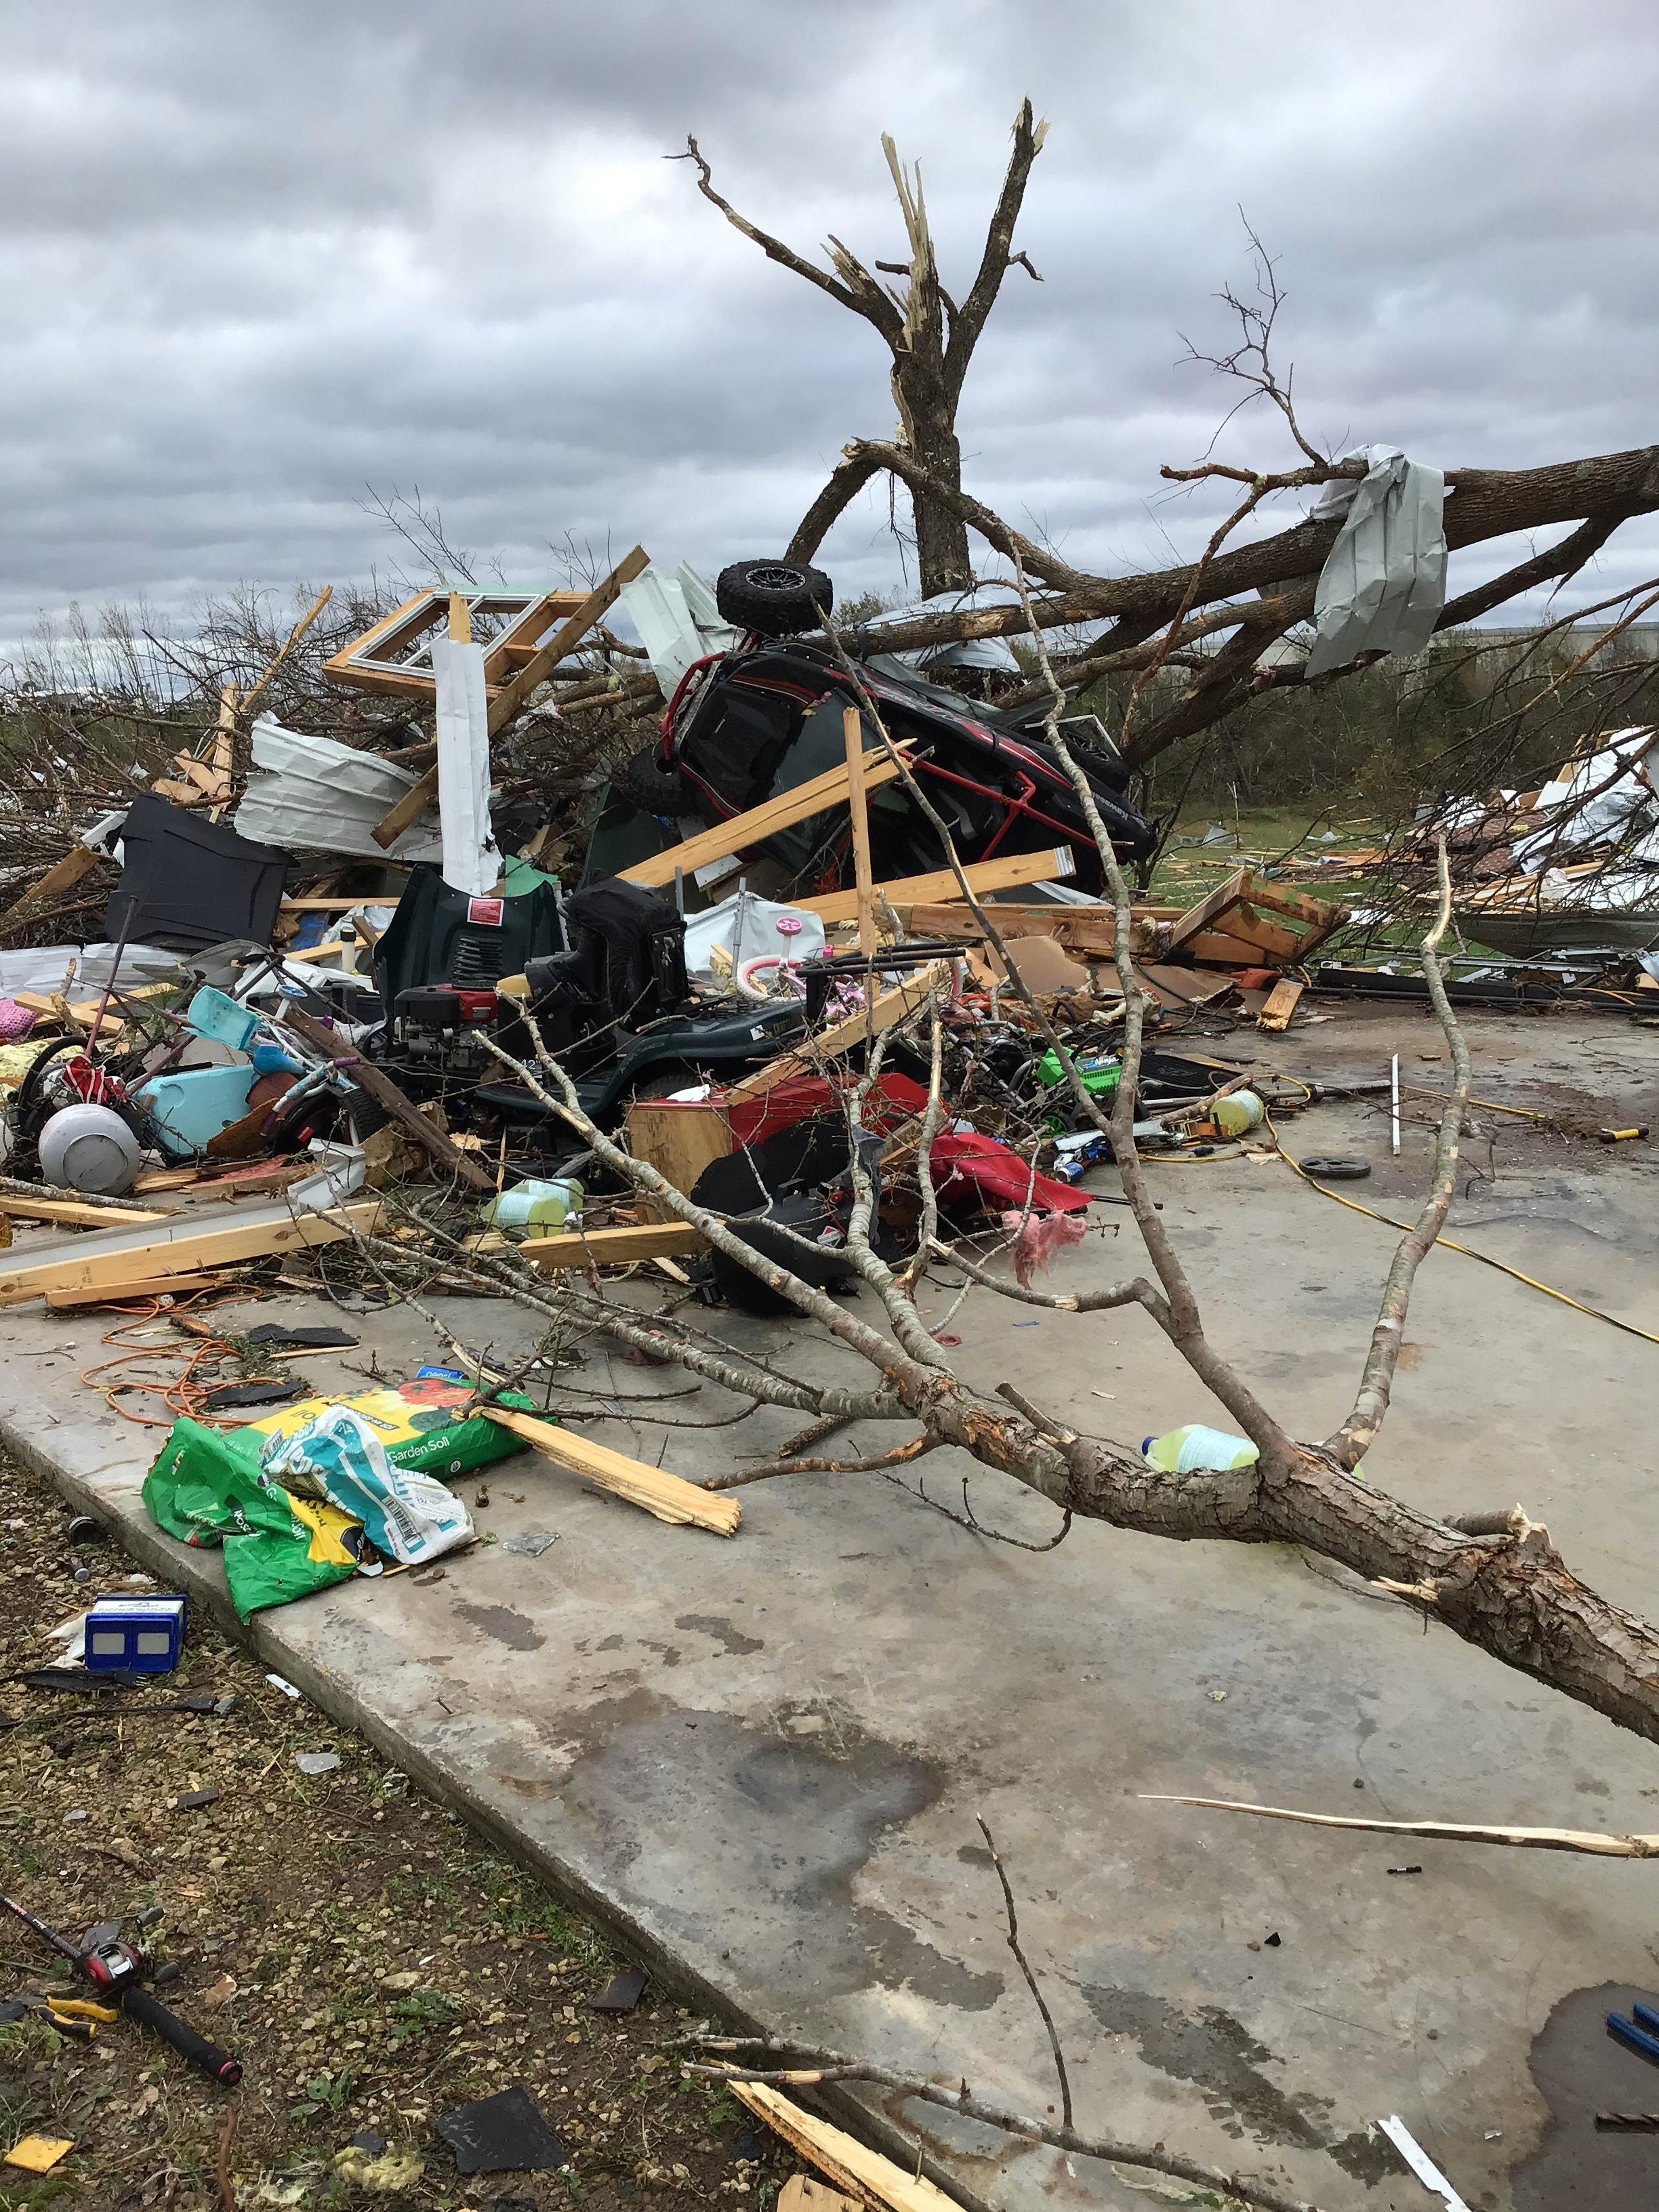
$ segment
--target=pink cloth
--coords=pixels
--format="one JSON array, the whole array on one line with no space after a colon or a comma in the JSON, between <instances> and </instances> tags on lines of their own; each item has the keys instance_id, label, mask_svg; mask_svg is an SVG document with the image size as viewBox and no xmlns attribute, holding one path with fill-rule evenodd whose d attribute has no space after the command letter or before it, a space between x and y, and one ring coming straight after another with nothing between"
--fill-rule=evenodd
<instances>
[{"instance_id":1,"label":"pink cloth","mask_svg":"<svg viewBox=\"0 0 1659 2212\"><path fill-rule=\"evenodd\" d=\"M35 1024L35 1015L10 999L0 999L0 1042L15 1042L27 1036Z\"/></svg>"},{"instance_id":2,"label":"pink cloth","mask_svg":"<svg viewBox=\"0 0 1659 2212\"><path fill-rule=\"evenodd\" d=\"M1076 1214L1038 1214L1009 1210L1001 1215L1002 1226L1011 1237L1010 1251L1019 1286L1029 1287L1033 1276L1046 1270L1058 1249L1081 1242L1086 1232L1086 1223Z\"/></svg>"}]
</instances>

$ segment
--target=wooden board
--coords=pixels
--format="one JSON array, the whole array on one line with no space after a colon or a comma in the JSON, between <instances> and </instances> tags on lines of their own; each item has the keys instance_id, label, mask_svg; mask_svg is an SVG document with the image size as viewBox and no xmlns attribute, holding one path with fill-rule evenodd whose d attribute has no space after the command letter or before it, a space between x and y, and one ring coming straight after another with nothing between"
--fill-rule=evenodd
<instances>
[{"instance_id":1,"label":"wooden board","mask_svg":"<svg viewBox=\"0 0 1659 2212\"><path fill-rule=\"evenodd\" d=\"M436 800L438 787L438 769L434 763L371 830L374 841L384 849L390 848Z\"/></svg>"},{"instance_id":2,"label":"wooden board","mask_svg":"<svg viewBox=\"0 0 1659 2212\"><path fill-rule=\"evenodd\" d=\"M73 887L104 858L83 845L77 844L32 885L24 891L0 919L0 928L31 907L46 902Z\"/></svg>"},{"instance_id":3,"label":"wooden board","mask_svg":"<svg viewBox=\"0 0 1659 2212\"><path fill-rule=\"evenodd\" d=\"M649 565L648 557L637 544L599 585L580 604L544 646L540 647L488 705L488 730L492 736L514 717L569 651L603 617L626 584L632 581Z\"/></svg>"},{"instance_id":4,"label":"wooden board","mask_svg":"<svg viewBox=\"0 0 1659 2212\"><path fill-rule=\"evenodd\" d=\"M221 1287L239 1279L235 1274L225 1269L161 1276L149 1276L86 1290L68 1290L46 1292L45 1305L52 1310L75 1310L92 1306L135 1302L142 1298L184 1297L197 1290Z\"/></svg>"},{"instance_id":5,"label":"wooden board","mask_svg":"<svg viewBox=\"0 0 1659 2212\"><path fill-rule=\"evenodd\" d=\"M945 963L935 961L878 996L869 1007L862 1008L811 1039L809 1051L783 1054L730 1088L726 1094L727 1104L742 1103L763 1095L779 1083L815 1072L816 1062L854 1049L860 1042L890 1028L924 1003L948 968Z\"/></svg>"},{"instance_id":6,"label":"wooden board","mask_svg":"<svg viewBox=\"0 0 1659 2212\"><path fill-rule=\"evenodd\" d=\"M689 1195L706 1167L732 1152L733 1142L722 1103L636 1100L629 1106L625 1122L628 1146L634 1158L651 1164L678 1191Z\"/></svg>"},{"instance_id":7,"label":"wooden board","mask_svg":"<svg viewBox=\"0 0 1659 2212\"><path fill-rule=\"evenodd\" d=\"M1239 866L1210 894L1170 924L1167 943L1170 952L1192 946L1195 939L1224 922L1227 934L1247 940L1267 957L1267 965L1303 961L1348 920L1348 909L1334 902L1286 890L1255 875L1249 866ZM1261 909L1307 925L1300 933L1280 929L1262 919Z\"/></svg>"},{"instance_id":8,"label":"wooden board","mask_svg":"<svg viewBox=\"0 0 1659 2212\"><path fill-rule=\"evenodd\" d=\"M1234 869L1225 880L1171 924L1168 946L1171 951L1179 948L1191 938L1209 928L1243 898L1251 872L1243 866Z\"/></svg>"},{"instance_id":9,"label":"wooden board","mask_svg":"<svg viewBox=\"0 0 1659 2212\"><path fill-rule=\"evenodd\" d=\"M1231 976L1204 974L1189 968L1137 961L1134 973L1163 1009L1180 1011L1206 1006L1225 997L1235 989Z\"/></svg>"},{"instance_id":10,"label":"wooden board","mask_svg":"<svg viewBox=\"0 0 1659 2212\"><path fill-rule=\"evenodd\" d=\"M322 914L344 914L364 905L396 906L398 893L372 893L349 896L283 898L279 910L285 915Z\"/></svg>"},{"instance_id":11,"label":"wooden board","mask_svg":"<svg viewBox=\"0 0 1659 2212\"><path fill-rule=\"evenodd\" d=\"M200 1170L193 1166L152 1170L139 1175L132 1187L133 1194L139 1196L186 1188L202 1180Z\"/></svg>"},{"instance_id":12,"label":"wooden board","mask_svg":"<svg viewBox=\"0 0 1659 2212\"><path fill-rule=\"evenodd\" d=\"M0 1193L0 1214L13 1218L41 1220L67 1225L105 1229L159 1222L171 1217L167 1211L122 1206L94 1206L70 1198L44 1199Z\"/></svg>"},{"instance_id":13,"label":"wooden board","mask_svg":"<svg viewBox=\"0 0 1659 2212\"><path fill-rule=\"evenodd\" d=\"M1258 1026L1264 1030L1278 1033L1286 1030L1304 988L1301 982L1284 978L1273 987L1257 1017Z\"/></svg>"},{"instance_id":14,"label":"wooden board","mask_svg":"<svg viewBox=\"0 0 1659 2212\"><path fill-rule=\"evenodd\" d=\"M470 1241L468 1249L489 1253L511 1249L515 1255L546 1271L628 1263L702 1249L703 1241L701 1233L689 1224L676 1221L620 1226L514 1242L490 1231Z\"/></svg>"},{"instance_id":15,"label":"wooden board","mask_svg":"<svg viewBox=\"0 0 1659 2212\"><path fill-rule=\"evenodd\" d=\"M283 960L292 964L317 964L356 949L343 939L335 939L307 947L284 950L281 955Z\"/></svg>"},{"instance_id":16,"label":"wooden board","mask_svg":"<svg viewBox=\"0 0 1659 2212\"><path fill-rule=\"evenodd\" d=\"M680 1478L572 1433L565 1428L513 1409L484 1406L483 1413L550 1460L668 1522L700 1527L729 1538L741 1522L741 1510L735 1498L708 1492Z\"/></svg>"},{"instance_id":17,"label":"wooden board","mask_svg":"<svg viewBox=\"0 0 1659 2212\"><path fill-rule=\"evenodd\" d=\"M1009 903L994 905L988 912L1005 942L1026 935L1048 935L1073 955L1094 958L1109 957L1115 951L1115 919L1113 908L1103 906L1079 907L1061 904L1018 905ZM906 924L914 936L981 940L984 933L971 908L963 902L912 904ZM1132 910L1132 951L1138 956L1157 957L1160 945L1158 910L1137 908Z\"/></svg>"},{"instance_id":18,"label":"wooden board","mask_svg":"<svg viewBox=\"0 0 1659 2212\"><path fill-rule=\"evenodd\" d=\"M346 1240L355 1229L368 1231L378 1226L382 1212L378 1201L357 1202L325 1215L305 1212L263 1221L192 1227L186 1222L141 1241L129 1230L84 1237L74 1254L33 1259L15 1251L0 1267L0 1306L11 1306L50 1291L86 1290L202 1270L207 1267Z\"/></svg>"},{"instance_id":19,"label":"wooden board","mask_svg":"<svg viewBox=\"0 0 1659 2212\"><path fill-rule=\"evenodd\" d=\"M1222 932L1206 931L1188 939L1182 950L1199 966L1224 969L1273 967L1276 963L1265 956L1263 948L1254 941Z\"/></svg>"},{"instance_id":20,"label":"wooden board","mask_svg":"<svg viewBox=\"0 0 1659 2212\"><path fill-rule=\"evenodd\" d=\"M799 2172L790 2176L778 2196L776 2212L857 2212L858 2200L845 2196Z\"/></svg>"},{"instance_id":21,"label":"wooden board","mask_svg":"<svg viewBox=\"0 0 1659 2212\"><path fill-rule=\"evenodd\" d=\"M728 2092L829 2178L837 2189L853 2197L872 2212L960 2212L954 2201L924 2177L913 2174L841 2130L808 2112L768 2084L732 2081L724 2085Z\"/></svg>"},{"instance_id":22,"label":"wooden board","mask_svg":"<svg viewBox=\"0 0 1659 2212\"><path fill-rule=\"evenodd\" d=\"M817 813L848 803L851 785L844 763L807 782L654 856L651 856L620 872L620 878L653 889L672 884L677 870L689 877L700 869L734 855ZM897 777L900 769L890 756L871 760L865 771L866 792L883 787Z\"/></svg>"},{"instance_id":23,"label":"wooden board","mask_svg":"<svg viewBox=\"0 0 1659 2212\"><path fill-rule=\"evenodd\" d=\"M431 671L405 668L385 658L411 646L436 628L447 611L447 592L428 587L415 594L323 664L323 673L330 682L431 703L436 696ZM548 592L537 597L518 592L496 592L486 587L472 593L473 598L519 600L522 609L485 648L486 696L494 698L519 666L536 657L536 641L553 621L575 613L587 595L579 592Z\"/></svg>"},{"instance_id":24,"label":"wooden board","mask_svg":"<svg viewBox=\"0 0 1659 2212\"><path fill-rule=\"evenodd\" d=\"M964 872L975 896L983 899L994 892L1041 882L1063 879L1075 873L1075 858L1069 847L1032 854L1012 854L966 866ZM898 912L936 902L959 902L961 891L954 872L946 869L873 885L873 896L878 921L884 903ZM857 918L857 894L855 890L830 894L821 898L791 900L788 903L815 914L829 927ZM971 909L963 905L961 909L971 918ZM1064 907L1054 909L1060 913L1075 911Z\"/></svg>"}]
</instances>

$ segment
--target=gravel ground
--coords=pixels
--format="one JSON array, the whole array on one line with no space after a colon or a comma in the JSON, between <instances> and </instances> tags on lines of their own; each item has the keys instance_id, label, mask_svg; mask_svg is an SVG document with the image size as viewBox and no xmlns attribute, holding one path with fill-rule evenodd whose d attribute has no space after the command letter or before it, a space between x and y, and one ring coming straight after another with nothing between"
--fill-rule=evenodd
<instances>
[{"instance_id":1,"label":"gravel ground","mask_svg":"<svg viewBox=\"0 0 1659 2212\"><path fill-rule=\"evenodd\" d=\"M39 1917L78 1939L92 1923L159 1905L164 1917L138 1941L182 1971L163 1999L245 2064L240 2090L219 2092L134 2023L100 2027L90 2045L64 2038L38 2012L0 2029L0 2155L29 2133L74 2139L63 2162L40 2179L0 2164L0 2212L64 2203L108 2212L252 2212L252 2207L392 2205L474 2212L539 2212L554 2206L769 2205L793 2160L718 2087L682 2076L678 2053L694 2019L652 1984L629 2015L595 2014L588 2002L628 1960L603 1933L430 1801L362 1741L273 1687L257 1663L207 1621L197 1624L176 1674L96 1697L33 1689L16 1678L55 1656L46 1632L101 1594L127 1588L132 1563L110 1539L70 1548L67 1511L46 1484L0 1457L0 1863L5 1887ZM462 2179L434 2124L447 2111L522 2082L571 2154L565 2170ZM0 1999L68 1990L44 1948L8 1915L0 1926ZM356 2132L383 2136L394 2161L357 2179L335 2163ZM184 1714L179 1702L198 1694L236 1700L228 1714ZM302 1752L337 1754L333 1771L308 1777L295 1763Z\"/></svg>"}]
</instances>

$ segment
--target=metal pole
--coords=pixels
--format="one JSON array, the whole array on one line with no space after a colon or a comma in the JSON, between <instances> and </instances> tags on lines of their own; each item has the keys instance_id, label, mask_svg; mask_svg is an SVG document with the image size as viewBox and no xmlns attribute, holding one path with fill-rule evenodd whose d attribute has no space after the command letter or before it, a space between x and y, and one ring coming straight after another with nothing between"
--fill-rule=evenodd
<instances>
[{"instance_id":1,"label":"metal pole","mask_svg":"<svg viewBox=\"0 0 1659 2212\"><path fill-rule=\"evenodd\" d=\"M1390 1072L1391 1111L1391 1147L1393 1154L1397 1157L1401 1149L1399 1057L1397 1053L1392 1056Z\"/></svg>"}]
</instances>

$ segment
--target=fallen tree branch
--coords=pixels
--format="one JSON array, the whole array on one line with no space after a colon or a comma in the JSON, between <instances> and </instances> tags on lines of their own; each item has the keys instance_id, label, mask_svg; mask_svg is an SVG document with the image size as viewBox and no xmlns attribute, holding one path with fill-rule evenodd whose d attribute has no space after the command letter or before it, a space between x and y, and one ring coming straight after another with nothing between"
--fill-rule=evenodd
<instances>
[{"instance_id":1,"label":"fallen tree branch","mask_svg":"<svg viewBox=\"0 0 1659 2212\"><path fill-rule=\"evenodd\" d=\"M1429 1194L1416 1224L1401 1241L1389 1271L1353 1408L1324 1447L1340 1466L1352 1470L1373 1443L1385 1417L1404 1338L1405 1320L1417 1271L1438 1239L1451 1206L1463 1122L1473 1079L1467 1042L1449 1002L1437 949L1450 922L1453 895L1446 842L1443 835L1437 843L1440 907L1421 946L1422 967L1433 1008L1451 1052L1455 1079L1439 1124Z\"/></svg>"},{"instance_id":2,"label":"fallen tree branch","mask_svg":"<svg viewBox=\"0 0 1659 2212\"><path fill-rule=\"evenodd\" d=\"M891 2068L847 2053L782 2039L699 2037L699 2047L720 2052L757 2050L778 2055L786 2063L771 2069L686 2062L686 2071L701 2076L780 2087L814 2087L841 2081L864 2081L971 2119L1001 2132L1122 2166L1156 2172L1222 2194L1264 2212L1319 2212L1318 2207L1306 2200L1289 2197L1237 2172L1229 2172L1162 2149L1082 2133L990 2101L975 2094L964 2078L956 2088L946 2088L922 2075Z\"/></svg>"}]
</instances>

